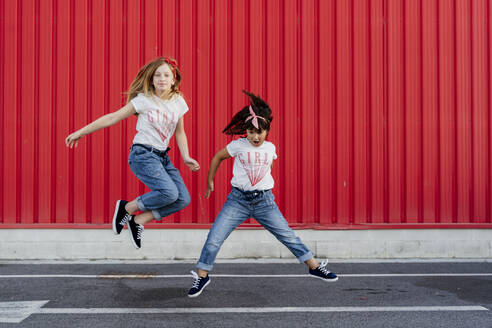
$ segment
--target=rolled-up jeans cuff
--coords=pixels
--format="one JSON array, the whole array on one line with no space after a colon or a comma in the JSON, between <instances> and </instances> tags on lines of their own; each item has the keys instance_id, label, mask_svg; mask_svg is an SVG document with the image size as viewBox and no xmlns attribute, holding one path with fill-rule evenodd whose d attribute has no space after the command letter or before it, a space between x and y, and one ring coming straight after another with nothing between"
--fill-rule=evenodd
<instances>
[{"instance_id":1,"label":"rolled-up jeans cuff","mask_svg":"<svg viewBox=\"0 0 492 328\"><path fill-rule=\"evenodd\" d=\"M161 220L162 218L162 217L158 211L157 210L153 210L151 211L153 215L156 220Z\"/></svg>"},{"instance_id":2,"label":"rolled-up jeans cuff","mask_svg":"<svg viewBox=\"0 0 492 328\"><path fill-rule=\"evenodd\" d=\"M142 202L141 197L138 197L137 200L137 206L139 209L140 210L146 212L144 211L149 211ZM162 217L158 211L156 210L151 210L152 213L154 218L157 220L160 220Z\"/></svg>"},{"instance_id":3,"label":"rolled-up jeans cuff","mask_svg":"<svg viewBox=\"0 0 492 328\"><path fill-rule=\"evenodd\" d=\"M300 257L298 257L298 261L301 263L302 263L314 257L313 256L313 255L311 251L309 251L309 252L305 254Z\"/></svg>"},{"instance_id":4,"label":"rolled-up jeans cuff","mask_svg":"<svg viewBox=\"0 0 492 328\"><path fill-rule=\"evenodd\" d=\"M211 271L213 267L213 265L206 264L202 262L198 262L196 267L199 269L207 271Z\"/></svg>"},{"instance_id":5,"label":"rolled-up jeans cuff","mask_svg":"<svg viewBox=\"0 0 492 328\"><path fill-rule=\"evenodd\" d=\"M147 211L147 210L141 199L141 197L137 197L137 206L139 209L139 210L143 211Z\"/></svg>"}]
</instances>

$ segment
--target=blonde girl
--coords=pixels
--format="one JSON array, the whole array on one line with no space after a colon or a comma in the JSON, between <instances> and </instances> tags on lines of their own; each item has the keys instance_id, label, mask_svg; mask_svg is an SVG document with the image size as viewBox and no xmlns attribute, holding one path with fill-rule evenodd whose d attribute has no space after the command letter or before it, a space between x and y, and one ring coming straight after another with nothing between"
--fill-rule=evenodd
<instances>
[{"instance_id":1,"label":"blonde girl","mask_svg":"<svg viewBox=\"0 0 492 328\"><path fill-rule=\"evenodd\" d=\"M190 202L190 196L179 172L172 163L168 155L170 138L175 134L177 144L184 162L192 172L200 169L199 162L190 157L184 125L184 115L189 109L179 90L181 75L176 61L166 57L161 57L150 62L140 69L128 92L127 104L117 111L105 115L66 137L66 146L72 148L77 147L79 139L86 135L115 124L124 119L136 114L138 117L135 136L131 147L128 161L131 169L135 176L147 186L151 191L138 197L132 201L118 200L115 207L112 224L113 232L118 235L127 224L131 239L137 249L141 247L142 233L144 229L143 225L153 219L159 220L186 207Z\"/></svg>"}]
</instances>

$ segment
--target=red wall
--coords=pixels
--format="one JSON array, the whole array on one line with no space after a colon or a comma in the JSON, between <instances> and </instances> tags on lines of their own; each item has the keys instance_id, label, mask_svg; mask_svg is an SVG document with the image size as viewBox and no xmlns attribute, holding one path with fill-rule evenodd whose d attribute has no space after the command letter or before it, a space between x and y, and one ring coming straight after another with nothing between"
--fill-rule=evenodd
<instances>
[{"instance_id":1,"label":"red wall","mask_svg":"<svg viewBox=\"0 0 492 328\"><path fill-rule=\"evenodd\" d=\"M192 155L201 163L202 170L193 174L185 168L175 147L172 152L175 165L180 168L193 199L190 207L154 226L179 227L206 227L219 211L229 189L232 161L219 168L214 196L209 201L203 198L209 161L230 139L220 133L233 113L247 103L242 88L261 94L273 108L274 120L270 138L277 146L279 157L273 168L276 200L292 227L344 228L445 227L491 227L491 55L491 1L481 0L256 0L246 1L204 0L140 1L21 0L0 2L1 23L0 30L0 125L2 132L0 139L0 227L107 227L116 199L132 199L144 191L127 166L127 154L134 135L136 117L82 139L77 150L68 150L63 143L66 135L102 115L115 110L125 103L124 93L141 65L161 54L176 57L183 72L182 90L191 110L184 118Z\"/></svg>"}]
</instances>

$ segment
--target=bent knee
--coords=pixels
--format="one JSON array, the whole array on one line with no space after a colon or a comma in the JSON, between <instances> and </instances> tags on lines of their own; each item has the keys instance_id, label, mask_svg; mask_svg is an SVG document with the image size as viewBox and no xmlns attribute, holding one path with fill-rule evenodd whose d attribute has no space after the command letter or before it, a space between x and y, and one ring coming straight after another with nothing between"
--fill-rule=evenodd
<instances>
[{"instance_id":1,"label":"bent knee","mask_svg":"<svg viewBox=\"0 0 492 328\"><path fill-rule=\"evenodd\" d=\"M189 194L187 193L183 195L180 200L181 203L184 204L185 207L189 205L191 201L191 198Z\"/></svg>"},{"instance_id":2,"label":"bent knee","mask_svg":"<svg viewBox=\"0 0 492 328\"><path fill-rule=\"evenodd\" d=\"M189 194L187 193L185 194L180 196L176 201L176 202L181 208L182 209L186 207L191 203L191 199Z\"/></svg>"},{"instance_id":3,"label":"bent knee","mask_svg":"<svg viewBox=\"0 0 492 328\"><path fill-rule=\"evenodd\" d=\"M180 202L181 207L182 209L186 207L190 204L190 200L188 199L189 200L184 200Z\"/></svg>"},{"instance_id":4,"label":"bent knee","mask_svg":"<svg viewBox=\"0 0 492 328\"><path fill-rule=\"evenodd\" d=\"M177 189L169 189L165 190L159 190L160 195L161 193L161 198L163 202L163 203L170 204L175 202L178 200L179 194Z\"/></svg>"}]
</instances>

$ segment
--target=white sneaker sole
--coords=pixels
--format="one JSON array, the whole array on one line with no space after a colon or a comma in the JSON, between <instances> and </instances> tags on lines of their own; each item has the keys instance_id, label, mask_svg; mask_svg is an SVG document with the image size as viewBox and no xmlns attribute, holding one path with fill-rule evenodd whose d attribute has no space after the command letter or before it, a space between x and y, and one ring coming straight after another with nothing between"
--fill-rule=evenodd
<instances>
[{"instance_id":1,"label":"white sneaker sole","mask_svg":"<svg viewBox=\"0 0 492 328\"><path fill-rule=\"evenodd\" d=\"M206 286L210 283L211 279L210 278L207 282L202 288L199 292L193 295L189 295L188 293L188 297L193 298L198 296L202 293Z\"/></svg>"},{"instance_id":2,"label":"white sneaker sole","mask_svg":"<svg viewBox=\"0 0 492 328\"><path fill-rule=\"evenodd\" d=\"M133 238L133 235L131 230L129 226L127 230L129 231L129 233L130 239L132 243L136 249L140 249L142 247L138 247L138 246L135 242Z\"/></svg>"},{"instance_id":3,"label":"white sneaker sole","mask_svg":"<svg viewBox=\"0 0 492 328\"><path fill-rule=\"evenodd\" d=\"M118 233L116 227L116 220L119 207L121 200L118 200L116 204L114 213L112 223L112 227L114 234L118 235Z\"/></svg>"},{"instance_id":4,"label":"white sneaker sole","mask_svg":"<svg viewBox=\"0 0 492 328\"><path fill-rule=\"evenodd\" d=\"M322 280L326 282L336 282L338 280L338 276L334 279L324 279L324 278L313 275L310 274L311 277L313 278L317 278Z\"/></svg>"}]
</instances>

